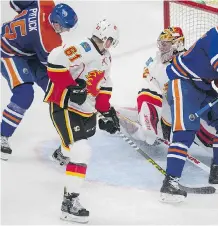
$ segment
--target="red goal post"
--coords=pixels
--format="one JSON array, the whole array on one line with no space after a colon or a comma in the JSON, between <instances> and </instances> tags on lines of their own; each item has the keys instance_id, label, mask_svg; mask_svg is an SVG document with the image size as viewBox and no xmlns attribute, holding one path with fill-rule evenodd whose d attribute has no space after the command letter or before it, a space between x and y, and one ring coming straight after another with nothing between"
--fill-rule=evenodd
<instances>
[{"instance_id":1,"label":"red goal post","mask_svg":"<svg viewBox=\"0 0 218 226\"><path fill-rule=\"evenodd\" d=\"M218 26L218 6L205 5L197 2L181 0L164 0L164 28L171 26L177 26L181 27L184 33L185 39L185 44L186 48L188 48L209 29L215 26Z\"/></svg>"}]
</instances>

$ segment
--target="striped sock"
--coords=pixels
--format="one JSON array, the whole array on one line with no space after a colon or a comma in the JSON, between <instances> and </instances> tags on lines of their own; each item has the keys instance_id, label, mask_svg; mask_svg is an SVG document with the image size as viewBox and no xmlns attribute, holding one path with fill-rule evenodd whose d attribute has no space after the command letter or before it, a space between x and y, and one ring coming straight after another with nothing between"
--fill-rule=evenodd
<instances>
[{"instance_id":1,"label":"striped sock","mask_svg":"<svg viewBox=\"0 0 218 226\"><path fill-rule=\"evenodd\" d=\"M71 194L72 192L76 193L80 193L80 190L83 183L86 175L87 165L85 164L81 164L69 162L66 167L66 176L65 174L66 183L68 190Z\"/></svg>"},{"instance_id":2,"label":"striped sock","mask_svg":"<svg viewBox=\"0 0 218 226\"><path fill-rule=\"evenodd\" d=\"M24 115L25 111L25 109L23 109L14 103L11 102L4 110L3 112L1 126L1 135L4 136L8 137L12 136L12 135L20 123Z\"/></svg>"},{"instance_id":3,"label":"striped sock","mask_svg":"<svg viewBox=\"0 0 218 226\"><path fill-rule=\"evenodd\" d=\"M168 149L167 162L167 171L166 169L167 174L176 177L181 177L181 176L185 162L186 160L188 147L185 145L181 143L172 143Z\"/></svg>"}]
</instances>

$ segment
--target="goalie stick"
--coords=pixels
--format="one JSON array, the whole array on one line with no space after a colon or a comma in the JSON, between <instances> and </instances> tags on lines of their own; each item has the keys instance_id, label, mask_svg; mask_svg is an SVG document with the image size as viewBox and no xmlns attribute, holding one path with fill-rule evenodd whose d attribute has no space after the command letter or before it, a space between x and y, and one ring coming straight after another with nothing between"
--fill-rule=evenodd
<instances>
[{"instance_id":1,"label":"goalie stick","mask_svg":"<svg viewBox=\"0 0 218 226\"><path fill-rule=\"evenodd\" d=\"M147 154L140 148L129 138L121 132L117 133L122 137L122 139L126 142L135 150L143 156L149 162L157 168L159 172L160 172L164 175L166 175L166 171L160 166ZM180 188L184 190L189 193L200 194L212 194L216 192L216 190L213 186L197 187L187 187L180 184L179 183ZM203 169L202 166L203 165L208 172L209 167L208 167L195 158L189 155L191 157L187 158L193 163ZM124 117L126 119L124 120L128 120L133 124L135 124L136 123L123 116L118 112L117 112L120 117ZM164 142L169 142L162 139L160 139L161 142L167 144ZM201 167L197 164L201 163Z\"/></svg>"}]
</instances>

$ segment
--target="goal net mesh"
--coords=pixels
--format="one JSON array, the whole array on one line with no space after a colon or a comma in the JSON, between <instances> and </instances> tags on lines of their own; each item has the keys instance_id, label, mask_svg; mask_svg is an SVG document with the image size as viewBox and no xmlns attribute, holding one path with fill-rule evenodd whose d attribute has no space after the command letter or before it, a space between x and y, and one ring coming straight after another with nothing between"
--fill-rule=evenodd
<instances>
[{"instance_id":1,"label":"goal net mesh","mask_svg":"<svg viewBox=\"0 0 218 226\"><path fill-rule=\"evenodd\" d=\"M174 2L170 2L169 5L169 12L170 26L178 26L182 28L185 36L185 47L188 48L207 31L211 28L215 26L218 26L218 13L216 13L208 12L198 8L194 8L189 6ZM214 2L210 1L210 6L212 6L218 8L218 5L212 3Z\"/></svg>"}]
</instances>

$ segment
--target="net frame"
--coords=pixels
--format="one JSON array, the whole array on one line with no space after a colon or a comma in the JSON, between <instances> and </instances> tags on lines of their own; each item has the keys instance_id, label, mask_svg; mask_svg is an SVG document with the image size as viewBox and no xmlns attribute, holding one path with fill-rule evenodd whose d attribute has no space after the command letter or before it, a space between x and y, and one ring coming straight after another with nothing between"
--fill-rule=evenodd
<instances>
[{"instance_id":1,"label":"net frame","mask_svg":"<svg viewBox=\"0 0 218 226\"><path fill-rule=\"evenodd\" d=\"M168 28L170 26L179 26L182 28L185 38L185 47L188 48L207 31L211 28L218 25L218 8L211 6L191 1L181 0L164 0L163 4L164 14L164 28ZM176 15L176 10L179 15Z\"/></svg>"}]
</instances>

